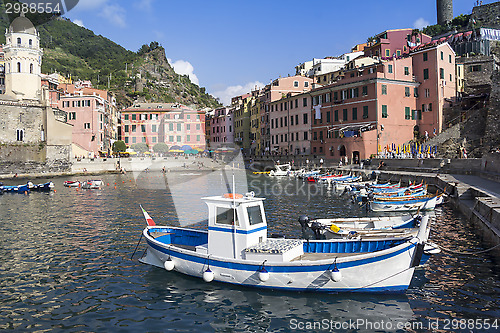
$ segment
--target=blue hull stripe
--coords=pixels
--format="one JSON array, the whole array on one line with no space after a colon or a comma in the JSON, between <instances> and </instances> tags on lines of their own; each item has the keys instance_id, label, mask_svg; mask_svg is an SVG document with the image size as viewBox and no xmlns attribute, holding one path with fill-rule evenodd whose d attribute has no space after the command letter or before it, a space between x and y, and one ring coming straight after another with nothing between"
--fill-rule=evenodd
<instances>
[{"instance_id":1,"label":"blue hull stripe","mask_svg":"<svg viewBox=\"0 0 500 333\"><path fill-rule=\"evenodd\" d=\"M235 270L252 271L256 271L261 267L260 264L255 265L239 263L228 262L212 259L209 260L206 258L181 253L174 250L169 250L154 244L148 239L147 242L150 247L156 250L174 257L185 260L202 264L209 264L212 266ZM331 268L332 264L314 265L307 265L301 266L297 265L283 266L274 266L270 263L265 265L266 269L270 272L281 273L306 272L324 271ZM416 246L413 244L409 244L408 246L395 252L371 258L356 260L343 263L337 263L337 267L342 268L354 267L376 262L377 262L391 258L409 250Z\"/></svg>"},{"instance_id":2,"label":"blue hull stripe","mask_svg":"<svg viewBox=\"0 0 500 333\"><path fill-rule=\"evenodd\" d=\"M252 230L247 230L235 229L237 234L251 234L259 231L266 230L267 230L267 226L263 226ZM231 228L227 228L210 226L209 229L211 231L217 231L224 232L233 233L234 230Z\"/></svg>"}]
</instances>

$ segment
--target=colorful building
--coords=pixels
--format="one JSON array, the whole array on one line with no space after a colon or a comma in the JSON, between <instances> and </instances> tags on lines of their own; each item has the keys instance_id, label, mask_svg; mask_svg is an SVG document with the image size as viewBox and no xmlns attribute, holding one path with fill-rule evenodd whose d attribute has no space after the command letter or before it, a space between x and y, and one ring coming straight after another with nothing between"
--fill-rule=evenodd
<instances>
[{"instance_id":1,"label":"colorful building","mask_svg":"<svg viewBox=\"0 0 500 333\"><path fill-rule=\"evenodd\" d=\"M206 127L207 141L208 145L212 148L218 148L226 146L234 146L234 134L233 113L231 108L227 107L223 107L211 111L206 118Z\"/></svg>"},{"instance_id":2,"label":"colorful building","mask_svg":"<svg viewBox=\"0 0 500 333\"><path fill-rule=\"evenodd\" d=\"M168 147L189 145L191 148L203 151L206 147L205 132L205 112L192 109L184 105L173 103L137 103L121 111L121 136L126 145L130 146L137 143L145 143L152 150L154 146L159 143L165 143Z\"/></svg>"},{"instance_id":3,"label":"colorful building","mask_svg":"<svg viewBox=\"0 0 500 333\"><path fill-rule=\"evenodd\" d=\"M232 98L231 105L232 111L234 115L234 141L242 150L243 154L247 155L250 154L251 139L250 138L250 115L251 103L254 98L252 94L246 94L238 96Z\"/></svg>"},{"instance_id":4,"label":"colorful building","mask_svg":"<svg viewBox=\"0 0 500 333\"><path fill-rule=\"evenodd\" d=\"M373 37L372 40L368 46L364 48L364 52L365 56L374 57L379 57L382 59L394 57L399 57L410 52L410 49L421 44L425 44L431 41L431 37L408 27L407 29L399 29L387 30Z\"/></svg>"},{"instance_id":5,"label":"colorful building","mask_svg":"<svg viewBox=\"0 0 500 333\"><path fill-rule=\"evenodd\" d=\"M309 93L303 93L295 95L289 94L289 96L270 103L270 126L271 148L272 153L281 154L306 155L310 153L311 121L310 113L311 107L311 103Z\"/></svg>"}]
</instances>

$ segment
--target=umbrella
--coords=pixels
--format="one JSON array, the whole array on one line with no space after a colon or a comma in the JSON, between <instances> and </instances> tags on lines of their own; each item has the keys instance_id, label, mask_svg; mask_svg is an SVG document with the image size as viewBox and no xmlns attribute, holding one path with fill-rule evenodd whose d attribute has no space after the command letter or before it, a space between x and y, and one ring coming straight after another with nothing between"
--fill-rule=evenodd
<instances>
[{"instance_id":1,"label":"umbrella","mask_svg":"<svg viewBox=\"0 0 500 333\"><path fill-rule=\"evenodd\" d=\"M200 152L196 149L193 149L191 150L192 154L197 154Z\"/></svg>"},{"instance_id":2,"label":"umbrella","mask_svg":"<svg viewBox=\"0 0 500 333\"><path fill-rule=\"evenodd\" d=\"M171 145L170 150L179 150L182 148L180 146L176 145L172 146Z\"/></svg>"},{"instance_id":3,"label":"umbrella","mask_svg":"<svg viewBox=\"0 0 500 333\"><path fill-rule=\"evenodd\" d=\"M184 151L188 150L192 150L192 147L188 145L183 145L180 149Z\"/></svg>"},{"instance_id":4,"label":"umbrella","mask_svg":"<svg viewBox=\"0 0 500 333\"><path fill-rule=\"evenodd\" d=\"M169 151L169 152L174 153L183 153L184 151L185 150L176 149L172 150L171 148Z\"/></svg>"}]
</instances>

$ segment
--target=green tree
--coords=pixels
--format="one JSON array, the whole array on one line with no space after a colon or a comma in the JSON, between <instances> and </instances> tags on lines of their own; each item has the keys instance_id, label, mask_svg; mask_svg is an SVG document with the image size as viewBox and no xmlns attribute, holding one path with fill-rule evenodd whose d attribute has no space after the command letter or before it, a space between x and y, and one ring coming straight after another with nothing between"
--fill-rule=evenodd
<instances>
[{"instance_id":1,"label":"green tree","mask_svg":"<svg viewBox=\"0 0 500 333\"><path fill-rule=\"evenodd\" d=\"M113 142L112 148L113 152L117 153L120 152L125 152L126 150L126 145L124 141L120 140Z\"/></svg>"},{"instance_id":2,"label":"green tree","mask_svg":"<svg viewBox=\"0 0 500 333\"><path fill-rule=\"evenodd\" d=\"M164 153L168 152L168 147L166 143L160 142L160 143L155 144L153 148L154 152L159 153Z\"/></svg>"},{"instance_id":3,"label":"green tree","mask_svg":"<svg viewBox=\"0 0 500 333\"><path fill-rule=\"evenodd\" d=\"M139 153L143 153L150 150L147 144L143 143L135 143L137 144L133 144L131 147L133 150Z\"/></svg>"}]
</instances>

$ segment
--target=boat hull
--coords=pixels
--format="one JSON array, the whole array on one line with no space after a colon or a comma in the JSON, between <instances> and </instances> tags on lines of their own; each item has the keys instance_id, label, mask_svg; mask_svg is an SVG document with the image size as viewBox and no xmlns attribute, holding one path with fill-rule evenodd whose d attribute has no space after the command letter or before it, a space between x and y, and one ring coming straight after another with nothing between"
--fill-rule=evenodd
<instances>
[{"instance_id":1,"label":"boat hull","mask_svg":"<svg viewBox=\"0 0 500 333\"><path fill-rule=\"evenodd\" d=\"M419 199L404 201L374 201L370 202L370 209L373 211L384 211L388 212L405 211L428 210L433 210L435 207L439 196L435 196L427 199Z\"/></svg>"},{"instance_id":2,"label":"boat hull","mask_svg":"<svg viewBox=\"0 0 500 333\"><path fill-rule=\"evenodd\" d=\"M421 247L414 242L406 242L391 248L375 252L354 254L347 256L337 255L336 264L342 275L342 279L336 283L332 280L330 271L334 268L335 254L324 260L301 260L286 262L275 262L265 263L265 268L269 273L269 280L263 282L259 277L259 271L262 267L263 262L215 257L160 242L149 236L146 228L143 234L148 244L146 255L140 259L141 262L163 268L166 261L170 258L174 263L174 270L187 275L202 278L208 267L214 274L214 281L240 285L250 287L296 291L327 292L404 292L409 286L414 270L413 263L421 261L418 257ZM313 246L319 248L328 247L328 241L310 241L303 246ZM320 256L326 253L315 252L312 256L316 255Z\"/></svg>"}]
</instances>

